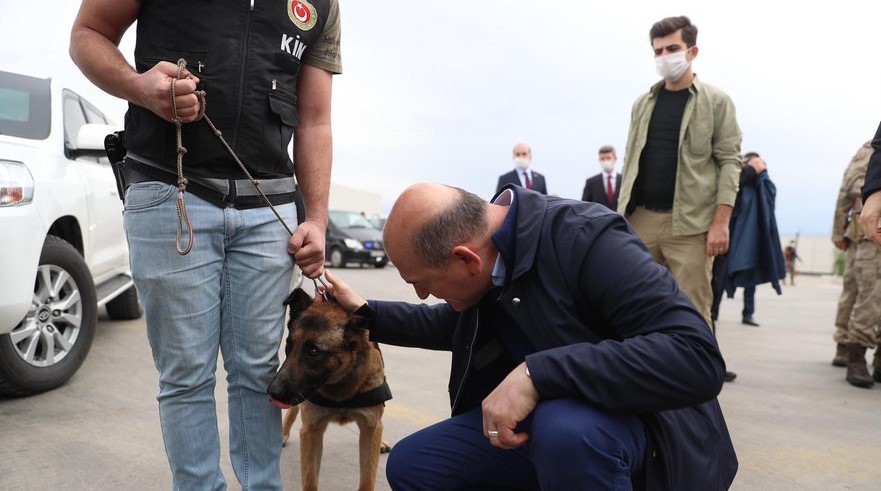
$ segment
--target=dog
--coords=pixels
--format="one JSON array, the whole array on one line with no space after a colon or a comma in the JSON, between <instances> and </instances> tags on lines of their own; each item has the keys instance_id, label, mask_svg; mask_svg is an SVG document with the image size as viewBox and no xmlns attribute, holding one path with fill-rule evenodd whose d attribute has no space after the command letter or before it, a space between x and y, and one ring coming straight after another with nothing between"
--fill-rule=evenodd
<instances>
[{"instance_id":1,"label":"dog","mask_svg":"<svg viewBox=\"0 0 881 491\"><path fill-rule=\"evenodd\" d=\"M324 434L331 421L343 425L354 421L359 429L360 478L359 491L374 490L378 461L381 450L391 448L382 441L384 403L392 397L384 375L384 365L378 346L369 340L367 329L368 320L365 316L347 313L334 301L314 301L302 288L296 288L283 303L289 306L288 336L285 347L286 358L269 387L270 401L282 409L287 409L283 426L283 443L287 442L290 430L299 412L302 416L302 427L300 431L300 460L302 487L305 491L317 490Z\"/></svg>"}]
</instances>

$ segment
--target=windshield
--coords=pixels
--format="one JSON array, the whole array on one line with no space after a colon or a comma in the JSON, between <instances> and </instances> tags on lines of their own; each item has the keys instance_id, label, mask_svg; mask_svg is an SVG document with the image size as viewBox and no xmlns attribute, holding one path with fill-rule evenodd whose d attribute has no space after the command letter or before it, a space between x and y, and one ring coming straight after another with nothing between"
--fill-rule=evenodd
<instances>
[{"instance_id":1,"label":"windshield","mask_svg":"<svg viewBox=\"0 0 881 491\"><path fill-rule=\"evenodd\" d=\"M48 137L50 130L50 101L49 80L30 77L8 72L0 71L0 134L32 139L44 139Z\"/></svg>"},{"instance_id":2,"label":"windshield","mask_svg":"<svg viewBox=\"0 0 881 491\"><path fill-rule=\"evenodd\" d=\"M331 210L329 213L331 222L332 220L336 226L343 228L374 228L370 222L368 221L366 217L359 213L346 211L337 211Z\"/></svg>"}]
</instances>

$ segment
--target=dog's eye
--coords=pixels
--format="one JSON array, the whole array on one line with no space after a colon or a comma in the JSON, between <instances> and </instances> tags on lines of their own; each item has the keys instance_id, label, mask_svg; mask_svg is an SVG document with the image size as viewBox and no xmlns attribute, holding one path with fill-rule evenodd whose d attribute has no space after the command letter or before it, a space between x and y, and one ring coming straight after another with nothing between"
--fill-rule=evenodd
<instances>
[{"instance_id":1,"label":"dog's eye","mask_svg":"<svg viewBox=\"0 0 881 491\"><path fill-rule=\"evenodd\" d=\"M308 351L308 355L312 357L315 357L319 355L320 353L320 352L317 348L313 347Z\"/></svg>"}]
</instances>

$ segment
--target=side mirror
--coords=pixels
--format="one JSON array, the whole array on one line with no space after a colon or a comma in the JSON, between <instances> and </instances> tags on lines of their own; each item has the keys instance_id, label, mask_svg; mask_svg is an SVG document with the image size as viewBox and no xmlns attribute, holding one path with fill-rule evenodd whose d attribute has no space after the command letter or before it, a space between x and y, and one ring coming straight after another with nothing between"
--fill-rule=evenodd
<instances>
[{"instance_id":1,"label":"side mirror","mask_svg":"<svg viewBox=\"0 0 881 491\"><path fill-rule=\"evenodd\" d=\"M107 135L121 129L116 126L103 124L88 123L81 126L77 133L71 153L74 157L83 156L106 157L104 142Z\"/></svg>"}]
</instances>

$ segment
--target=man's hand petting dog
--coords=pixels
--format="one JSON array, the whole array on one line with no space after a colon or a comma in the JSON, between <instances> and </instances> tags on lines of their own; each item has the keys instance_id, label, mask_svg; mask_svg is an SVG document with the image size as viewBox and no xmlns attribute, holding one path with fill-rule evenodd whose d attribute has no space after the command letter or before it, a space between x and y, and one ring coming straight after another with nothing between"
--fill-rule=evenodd
<instances>
[{"instance_id":1,"label":"man's hand petting dog","mask_svg":"<svg viewBox=\"0 0 881 491\"><path fill-rule=\"evenodd\" d=\"M490 443L497 447L505 449L513 449L524 445L530 439L526 432L515 433L515 427L522 421L534 410L539 399L539 395L526 371L526 366L525 362L519 365L482 401L483 424L484 434L488 436Z\"/></svg>"},{"instance_id":2,"label":"man's hand petting dog","mask_svg":"<svg viewBox=\"0 0 881 491\"><path fill-rule=\"evenodd\" d=\"M329 271L325 270L325 276L331 286L329 293L347 313L351 313L356 311L366 303L366 300L359 295L348 285ZM316 299L321 299L319 294Z\"/></svg>"}]
</instances>

